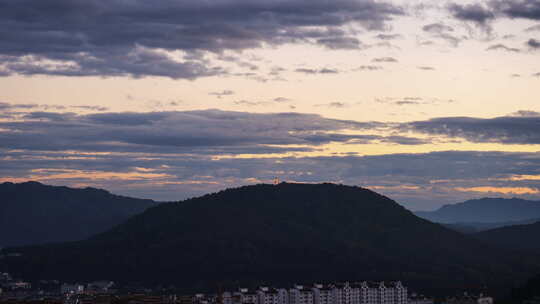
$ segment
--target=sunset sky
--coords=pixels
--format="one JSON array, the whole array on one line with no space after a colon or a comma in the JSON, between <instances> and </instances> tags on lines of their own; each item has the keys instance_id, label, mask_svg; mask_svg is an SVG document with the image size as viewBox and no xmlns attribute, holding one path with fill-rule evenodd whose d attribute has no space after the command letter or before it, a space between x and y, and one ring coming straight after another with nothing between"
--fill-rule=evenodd
<instances>
[{"instance_id":1,"label":"sunset sky","mask_svg":"<svg viewBox=\"0 0 540 304\"><path fill-rule=\"evenodd\" d=\"M414 210L431 210L445 204L481 197L518 197L540 200L540 0L490 0L486 1L264 0L154 1L132 0L0 0L0 182L40 181L47 184L103 188L117 194L161 200L178 200L234 186L272 181L273 177L292 182L334 182L371 188Z\"/></svg>"}]
</instances>

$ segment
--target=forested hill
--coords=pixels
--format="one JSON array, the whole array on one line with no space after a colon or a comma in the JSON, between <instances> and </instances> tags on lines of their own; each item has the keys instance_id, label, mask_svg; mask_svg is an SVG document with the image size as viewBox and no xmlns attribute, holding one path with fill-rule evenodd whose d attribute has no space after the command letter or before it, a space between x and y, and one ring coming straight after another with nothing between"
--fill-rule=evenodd
<instances>
[{"instance_id":1,"label":"forested hill","mask_svg":"<svg viewBox=\"0 0 540 304\"><path fill-rule=\"evenodd\" d=\"M156 204L151 200L136 199L114 195L104 190L92 188L77 189L73 188L43 185L37 182L27 182L23 183L0 183L0 247L48 243L81 240L109 229L135 215Z\"/></svg>"}]
</instances>

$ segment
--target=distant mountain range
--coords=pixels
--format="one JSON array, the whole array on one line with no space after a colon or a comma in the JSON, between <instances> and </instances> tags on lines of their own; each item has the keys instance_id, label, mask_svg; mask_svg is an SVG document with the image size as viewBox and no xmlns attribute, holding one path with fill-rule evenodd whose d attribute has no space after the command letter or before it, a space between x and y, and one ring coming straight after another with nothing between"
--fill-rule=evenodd
<instances>
[{"instance_id":1,"label":"distant mountain range","mask_svg":"<svg viewBox=\"0 0 540 304\"><path fill-rule=\"evenodd\" d=\"M4 249L0 269L28 279L56 279L77 282L106 279L122 282L139 282L147 284L174 284L187 290L215 289L218 285L235 287L239 285L272 284L281 285L303 282L362 279L383 280L402 279L412 286L424 288L487 286L499 291L535 273L540 273L540 260L534 256L510 254L504 250L420 218L388 198L366 189L332 184L293 184L284 183L277 185L256 185L227 190L175 203L166 203L158 205L130 218L122 224L84 241L37 246Z\"/></svg>"},{"instance_id":2,"label":"distant mountain range","mask_svg":"<svg viewBox=\"0 0 540 304\"><path fill-rule=\"evenodd\" d=\"M433 222L451 224L459 223L462 224L494 224L508 222L523 221L540 218L540 202L526 200L513 198L514 199L494 198L485 198L481 199L471 200L456 204L446 205L435 211L424 211L414 213L418 216L429 220Z\"/></svg>"},{"instance_id":3,"label":"distant mountain range","mask_svg":"<svg viewBox=\"0 0 540 304\"><path fill-rule=\"evenodd\" d=\"M152 206L157 205L151 200L136 199L114 195L104 190L91 188L79 189L43 185L37 182L16 183L0 183L0 247L80 240L105 231Z\"/></svg>"},{"instance_id":4,"label":"distant mountain range","mask_svg":"<svg viewBox=\"0 0 540 304\"><path fill-rule=\"evenodd\" d=\"M468 234L472 234L480 232L509 226L524 225L532 224L538 222L540 222L540 218L535 218L531 219L517 221L506 222L488 223L478 223L474 222L468 223L461 223L441 224L450 229L463 233Z\"/></svg>"}]
</instances>

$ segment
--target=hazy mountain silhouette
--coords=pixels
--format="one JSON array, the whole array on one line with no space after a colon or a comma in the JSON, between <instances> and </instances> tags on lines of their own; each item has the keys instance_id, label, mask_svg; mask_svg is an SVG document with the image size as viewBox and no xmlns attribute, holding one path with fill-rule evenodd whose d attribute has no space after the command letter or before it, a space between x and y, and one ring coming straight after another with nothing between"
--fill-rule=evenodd
<instances>
[{"instance_id":1,"label":"hazy mountain silhouette","mask_svg":"<svg viewBox=\"0 0 540 304\"><path fill-rule=\"evenodd\" d=\"M121 223L131 216L140 213L155 203L151 200L136 199L114 195L104 190L91 188L79 189L44 185L37 182L26 182L21 184L7 183L0 184L0 247L81 240L109 229L116 225Z\"/></svg>"},{"instance_id":2,"label":"hazy mountain silhouette","mask_svg":"<svg viewBox=\"0 0 540 304\"><path fill-rule=\"evenodd\" d=\"M469 200L462 203L446 205L435 211L421 211L414 213L421 217L437 223L495 223L502 222L519 221L537 218L540 218L540 202L526 200L514 198L513 199L495 198L482 198L484 199Z\"/></svg>"},{"instance_id":3,"label":"hazy mountain silhouette","mask_svg":"<svg viewBox=\"0 0 540 304\"><path fill-rule=\"evenodd\" d=\"M297 282L368 279L404 279L411 285L425 288L470 286L474 284L501 287L517 278L523 278L539 268L537 259L515 261L515 257L499 252L475 239L420 218L388 198L363 188L329 184L293 184L283 183L278 185L257 185L231 189L176 203L163 203L131 218L121 225L85 241L4 250L5 253L21 253L20 257L7 254L1 261L5 269L24 278L55 278L67 281L81 281L105 278L122 282L165 283L192 290L214 288L220 283L223 287L264 283L282 285Z\"/></svg>"},{"instance_id":4,"label":"hazy mountain silhouette","mask_svg":"<svg viewBox=\"0 0 540 304\"><path fill-rule=\"evenodd\" d=\"M531 219L516 221L505 222L487 223L473 223L475 222L467 223L453 223L449 224L443 223L443 226L459 232L467 234L471 234L480 232L499 228L509 226L521 225L525 225L535 223L540 221L540 218Z\"/></svg>"}]
</instances>

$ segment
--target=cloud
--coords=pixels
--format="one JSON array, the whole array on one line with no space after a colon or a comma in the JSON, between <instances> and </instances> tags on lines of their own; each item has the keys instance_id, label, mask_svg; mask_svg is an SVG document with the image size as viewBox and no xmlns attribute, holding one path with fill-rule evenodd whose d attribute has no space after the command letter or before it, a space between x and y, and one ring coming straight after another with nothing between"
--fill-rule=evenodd
<instances>
[{"instance_id":1,"label":"cloud","mask_svg":"<svg viewBox=\"0 0 540 304\"><path fill-rule=\"evenodd\" d=\"M422 31L429 33L434 38L440 39L444 40L450 44L451 46L456 47L462 42L464 38L458 37L450 33L455 31L453 27L446 25L442 23L431 23L433 24L428 24L422 27ZM427 42L424 42L424 46L425 44Z\"/></svg>"},{"instance_id":2,"label":"cloud","mask_svg":"<svg viewBox=\"0 0 540 304\"><path fill-rule=\"evenodd\" d=\"M531 49L536 50L540 49L540 40L532 39L531 39L527 41L526 45Z\"/></svg>"},{"instance_id":3,"label":"cloud","mask_svg":"<svg viewBox=\"0 0 540 304\"><path fill-rule=\"evenodd\" d=\"M525 32L529 32L540 31L540 24L537 24L537 25L529 27L524 30Z\"/></svg>"},{"instance_id":4,"label":"cloud","mask_svg":"<svg viewBox=\"0 0 540 304\"><path fill-rule=\"evenodd\" d=\"M515 195L532 194L536 194L540 193L540 190L535 188L525 187L494 187L487 186L483 187L459 187L454 189L462 192L477 192L489 194L508 194Z\"/></svg>"},{"instance_id":5,"label":"cloud","mask_svg":"<svg viewBox=\"0 0 540 304\"><path fill-rule=\"evenodd\" d=\"M373 38L386 41L399 39L403 37L401 34L378 34Z\"/></svg>"},{"instance_id":6,"label":"cloud","mask_svg":"<svg viewBox=\"0 0 540 304\"><path fill-rule=\"evenodd\" d=\"M485 49L488 51L495 50L502 50L504 51L517 53L521 51L520 49L514 48L509 47L503 44L494 44L496 45L492 45Z\"/></svg>"},{"instance_id":7,"label":"cloud","mask_svg":"<svg viewBox=\"0 0 540 304\"><path fill-rule=\"evenodd\" d=\"M222 67L212 66L201 60L178 61L166 53L148 48L136 45L132 48L116 54L99 54L102 58L97 58L98 54L94 55L90 55L84 52L69 55L63 54L55 55L54 62L49 62L47 54L34 55L14 57L6 63L5 67L10 74L26 75L77 76L117 76L139 78L147 76L160 76L175 79L188 79L192 80L200 77L213 76L227 73Z\"/></svg>"},{"instance_id":8,"label":"cloud","mask_svg":"<svg viewBox=\"0 0 540 304\"><path fill-rule=\"evenodd\" d=\"M216 91L208 93L208 95L215 96L219 99L220 99L224 96L230 96L235 94L235 92L231 90L225 90L221 91Z\"/></svg>"},{"instance_id":9,"label":"cloud","mask_svg":"<svg viewBox=\"0 0 540 304\"><path fill-rule=\"evenodd\" d=\"M340 130L375 128L383 124L327 119L318 115L293 113L261 114L212 110L202 111L133 113L135 112L85 114L46 112L29 112L20 120L0 122L0 147L13 149L63 151L65 150L168 153L192 152L222 154L241 149L247 153L269 153L269 151L295 151L295 147L285 147L289 145L305 145L308 150L315 146L334 142L345 142L357 138L355 135L341 134ZM274 145L284 146L278 148Z\"/></svg>"},{"instance_id":10,"label":"cloud","mask_svg":"<svg viewBox=\"0 0 540 304\"><path fill-rule=\"evenodd\" d=\"M456 100L449 99L429 98L425 98L416 96L408 96L400 98L390 97L376 98L374 102L399 106L416 105L436 105L444 103L454 103Z\"/></svg>"},{"instance_id":11,"label":"cloud","mask_svg":"<svg viewBox=\"0 0 540 304\"><path fill-rule=\"evenodd\" d=\"M11 159L0 167L1 180L22 181L26 179L38 180L52 184L65 185L83 184L104 188L121 194L146 197L161 200L176 200L220 190L229 187L262 182L270 182L275 177L291 182L335 182L371 188L414 209L434 209L446 203L453 203L476 197L486 196L490 192L462 192L455 189L479 187L475 190L528 188L540 189L540 157L539 153L521 153L458 151L365 156L345 155L319 157L249 158L221 158L210 160L206 155L155 155L143 157L129 153L107 153L69 154L40 151L0 150L0 159ZM515 191L491 192L499 196L516 196ZM540 195L523 193L519 196L538 199ZM109 177L102 179L94 177Z\"/></svg>"},{"instance_id":12,"label":"cloud","mask_svg":"<svg viewBox=\"0 0 540 304\"><path fill-rule=\"evenodd\" d=\"M300 73L315 75L313 74L336 74L340 73L340 71L336 69L330 68L312 69L314 68L299 68L294 71Z\"/></svg>"},{"instance_id":13,"label":"cloud","mask_svg":"<svg viewBox=\"0 0 540 304\"><path fill-rule=\"evenodd\" d=\"M428 66L418 66L417 68L421 70L428 71L434 71L435 69L434 67Z\"/></svg>"},{"instance_id":14,"label":"cloud","mask_svg":"<svg viewBox=\"0 0 540 304\"><path fill-rule=\"evenodd\" d=\"M494 10L511 18L518 18L534 20L540 20L540 2L533 0L493 0L488 3Z\"/></svg>"},{"instance_id":15,"label":"cloud","mask_svg":"<svg viewBox=\"0 0 540 304\"><path fill-rule=\"evenodd\" d=\"M360 49L361 47L361 43L357 38L351 37L332 37L330 38L322 38L317 40L317 43L326 47L326 48L335 50L342 49Z\"/></svg>"},{"instance_id":16,"label":"cloud","mask_svg":"<svg viewBox=\"0 0 540 304\"><path fill-rule=\"evenodd\" d=\"M332 103L323 104L319 104L315 106L320 107L338 108L344 108L348 106L348 104L341 102L330 102Z\"/></svg>"},{"instance_id":17,"label":"cloud","mask_svg":"<svg viewBox=\"0 0 540 304\"><path fill-rule=\"evenodd\" d=\"M52 0L45 3L26 0L4 2L0 15L1 37L0 54L3 58L2 74L82 76L127 76L134 77L159 76L177 79L191 79L228 73L221 66L212 65L206 54L220 54L228 50L237 51L287 43L317 43L332 48L354 48L359 44L346 28L350 26L360 26L367 30L383 29L386 23L396 16L404 15L403 9L390 3L372 0L338 0L330 2L322 0L306 1L255 1L237 0L219 1L210 3L197 1L167 1L156 3L149 3L145 1L97 0L82 1ZM181 58L173 54L179 53Z\"/></svg>"},{"instance_id":18,"label":"cloud","mask_svg":"<svg viewBox=\"0 0 540 304\"><path fill-rule=\"evenodd\" d=\"M382 70L383 68L382 66L370 65L363 65L358 67L357 67L352 70L355 71L373 71Z\"/></svg>"},{"instance_id":19,"label":"cloud","mask_svg":"<svg viewBox=\"0 0 540 304\"><path fill-rule=\"evenodd\" d=\"M450 26L448 26L442 23L431 23L433 24L429 24L422 27L423 31L431 33L435 33L437 34L443 32L453 32L454 30L454 28Z\"/></svg>"},{"instance_id":20,"label":"cloud","mask_svg":"<svg viewBox=\"0 0 540 304\"><path fill-rule=\"evenodd\" d=\"M275 102L287 102L291 101L291 99L284 97L277 97L272 100Z\"/></svg>"},{"instance_id":21,"label":"cloud","mask_svg":"<svg viewBox=\"0 0 540 304\"><path fill-rule=\"evenodd\" d=\"M403 125L417 131L433 135L442 135L455 138L462 138L471 142L484 143L523 144L540 144L540 134L538 131L540 127L540 116L534 115L530 115L537 112L525 111L520 111L518 115L506 116L487 119L464 117L457 117L437 118L424 121L411 122Z\"/></svg>"},{"instance_id":22,"label":"cloud","mask_svg":"<svg viewBox=\"0 0 540 304\"><path fill-rule=\"evenodd\" d=\"M108 108L103 106L79 105L66 106L62 105L40 104L17 104L4 102L0 102L0 111L26 111L42 109L43 110L64 110L68 108L75 109L93 111L102 112L108 110Z\"/></svg>"},{"instance_id":23,"label":"cloud","mask_svg":"<svg viewBox=\"0 0 540 304\"><path fill-rule=\"evenodd\" d=\"M378 57L380 58L376 58L372 59L372 62L383 63L397 63L398 61L398 60L392 57Z\"/></svg>"},{"instance_id":24,"label":"cloud","mask_svg":"<svg viewBox=\"0 0 540 304\"><path fill-rule=\"evenodd\" d=\"M510 116L527 117L535 117L540 116L540 112L525 110L521 110L516 112L515 112L510 115Z\"/></svg>"},{"instance_id":25,"label":"cloud","mask_svg":"<svg viewBox=\"0 0 540 304\"><path fill-rule=\"evenodd\" d=\"M109 108L102 106L89 106L83 105L81 106L71 106L71 108L86 110L95 111L101 112L109 110L107 109Z\"/></svg>"},{"instance_id":26,"label":"cloud","mask_svg":"<svg viewBox=\"0 0 540 304\"><path fill-rule=\"evenodd\" d=\"M495 19L494 13L487 8L479 4L474 4L462 5L454 3L448 5L448 10L452 13L453 17L459 20L467 22L472 22L477 25L483 27L488 27L488 23L494 19Z\"/></svg>"},{"instance_id":27,"label":"cloud","mask_svg":"<svg viewBox=\"0 0 540 304\"><path fill-rule=\"evenodd\" d=\"M535 73L531 76L536 77L540 77L540 72L536 73Z\"/></svg>"}]
</instances>

